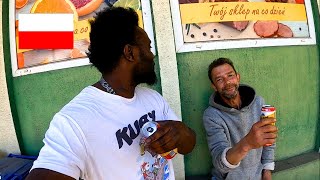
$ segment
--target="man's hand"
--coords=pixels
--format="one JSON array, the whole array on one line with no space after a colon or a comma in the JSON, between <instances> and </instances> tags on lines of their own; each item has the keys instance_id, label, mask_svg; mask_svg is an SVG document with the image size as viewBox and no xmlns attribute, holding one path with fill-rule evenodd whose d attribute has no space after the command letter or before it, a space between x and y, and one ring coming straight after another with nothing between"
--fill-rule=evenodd
<instances>
[{"instance_id":1,"label":"man's hand","mask_svg":"<svg viewBox=\"0 0 320 180\"><path fill-rule=\"evenodd\" d=\"M263 169L265 170L262 171L262 180L272 180L272 174L270 170Z\"/></svg>"},{"instance_id":2,"label":"man's hand","mask_svg":"<svg viewBox=\"0 0 320 180\"><path fill-rule=\"evenodd\" d=\"M181 154L186 154L191 152L195 145L196 141L196 136L194 132L188 127L183 123L179 121L174 121L168 120L166 121L156 121L158 122L160 126L154 134L147 138L146 143L147 148L148 148L152 151L158 154L161 154L172 150L176 148L178 148L178 152Z\"/></svg>"},{"instance_id":3,"label":"man's hand","mask_svg":"<svg viewBox=\"0 0 320 180\"><path fill-rule=\"evenodd\" d=\"M275 143L277 136L277 127L273 125L271 125L271 123L275 123L277 121L273 118L264 118L266 119L262 119L253 125L249 133L245 136L244 141L246 145L249 149L247 150L255 149L259 148L267 144L271 144Z\"/></svg>"},{"instance_id":4,"label":"man's hand","mask_svg":"<svg viewBox=\"0 0 320 180\"><path fill-rule=\"evenodd\" d=\"M238 164L246 155L251 149L256 149L261 147L267 144L274 144L277 136L277 127L270 124L275 122L276 120L273 118L264 118L266 119L262 119L253 125L249 133L242 139L233 147L227 151L226 156L227 161L231 164L234 165Z\"/></svg>"}]
</instances>

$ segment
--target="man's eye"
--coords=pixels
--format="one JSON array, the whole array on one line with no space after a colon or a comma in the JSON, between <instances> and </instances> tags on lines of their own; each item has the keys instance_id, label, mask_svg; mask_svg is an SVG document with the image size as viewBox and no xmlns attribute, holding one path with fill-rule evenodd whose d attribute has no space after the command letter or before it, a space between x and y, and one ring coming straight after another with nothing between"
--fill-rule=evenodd
<instances>
[{"instance_id":1,"label":"man's eye","mask_svg":"<svg viewBox=\"0 0 320 180\"><path fill-rule=\"evenodd\" d=\"M222 79L216 79L217 82L222 82Z\"/></svg>"}]
</instances>

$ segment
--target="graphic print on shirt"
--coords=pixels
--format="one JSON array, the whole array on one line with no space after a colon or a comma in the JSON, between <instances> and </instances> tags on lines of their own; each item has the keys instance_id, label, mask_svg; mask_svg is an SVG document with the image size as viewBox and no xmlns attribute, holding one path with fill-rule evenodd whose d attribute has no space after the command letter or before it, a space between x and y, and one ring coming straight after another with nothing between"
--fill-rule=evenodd
<instances>
[{"instance_id":1,"label":"graphic print on shirt","mask_svg":"<svg viewBox=\"0 0 320 180\"><path fill-rule=\"evenodd\" d=\"M138 119L140 120L135 120L133 125L131 124L130 124L123 128L118 130L115 135L118 143L119 149L121 149L123 145L123 141L125 141L130 147L133 142L134 139L137 138L140 133L140 130L143 125L147 122L156 120L155 114L155 110L152 110L152 111L145 114Z\"/></svg>"},{"instance_id":2,"label":"graphic print on shirt","mask_svg":"<svg viewBox=\"0 0 320 180\"><path fill-rule=\"evenodd\" d=\"M146 152L142 154L137 160L139 164L140 168L137 173L145 180L169 180L170 175L169 164L167 160L159 155L150 151L146 149ZM155 110L151 110L153 111L147 113L143 115L132 123L116 131L115 135L118 143L119 149L123 148L124 142L130 146L137 143L132 143L136 138L142 136L139 136L142 126L146 123L150 121L156 121L156 115ZM139 142L137 147L141 147L140 146L144 138L141 138Z\"/></svg>"},{"instance_id":3,"label":"graphic print on shirt","mask_svg":"<svg viewBox=\"0 0 320 180\"><path fill-rule=\"evenodd\" d=\"M159 155L157 155L150 159L154 162L143 162L143 164L141 166L141 171L144 180L169 180L169 168L168 161L164 158Z\"/></svg>"}]
</instances>

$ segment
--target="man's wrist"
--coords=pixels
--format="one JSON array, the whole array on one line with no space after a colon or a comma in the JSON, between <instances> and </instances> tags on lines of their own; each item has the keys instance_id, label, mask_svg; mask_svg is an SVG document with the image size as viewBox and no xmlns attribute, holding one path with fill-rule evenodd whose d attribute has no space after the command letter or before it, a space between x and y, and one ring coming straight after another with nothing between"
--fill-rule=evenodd
<instances>
[{"instance_id":1,"label":"man's wrist","mask_svg":"<svg viewBox=\"0 0 320 180\"><path fill-rule=\"evenodd\" d=\"M230 163L228 159L227 158L227 152L232 148L230 147L228 148L226 148L222 153L222 157L221 155L222 161L224 164L225 165L229 168L233 169L239 166L241 162L240 160L237 164L234 164Z\"/></svg>"},{"instance_id":2,"label":"man's wrist","mask_svg":"<svg viewBox=\"0 0 320 180\"><path fill-rule=\"evenodd\" d=\"M263 169L262 173L263 171L263 174L271 174L272 172L272 171L267 169Z\"/></svg>"},{"instance_id":3,"label":"man's wrist","mask_svg":"<svg viewBox=\"0 0 320 180\"><path fill-rule=\"evenodd\" d=\"M252 149L246 139L247 138L243 138L240 142L239 145L239 149L241 154L246 154Z\"/></svg>"},{"instance_id":4,"label":"man's wrist","mask_svg":"<svg viewBox=\"0 0 320 180\"><path fill-rule=\"evenodd\" d=\"M187 126L183 124L182 123L183 127L181 127L185 130L181 131L182 132L182 136L180 140L177 144L176 148L178 149L178 153L183 155L187 154L191 152L195 145L196 140L196 136L193 130ZM186 143L187 142L189 143Z\"/></svg>"},{"instance_id":5,"label":"man's wrist","mask_svg":"<svg viewBox=\"0 0 320 180\"><path fill-rule=\"evenodd\" d=\"M271 176L272 173L271 170L263 169L262 174L262 176Z\"/></svg>"}]
</instances>

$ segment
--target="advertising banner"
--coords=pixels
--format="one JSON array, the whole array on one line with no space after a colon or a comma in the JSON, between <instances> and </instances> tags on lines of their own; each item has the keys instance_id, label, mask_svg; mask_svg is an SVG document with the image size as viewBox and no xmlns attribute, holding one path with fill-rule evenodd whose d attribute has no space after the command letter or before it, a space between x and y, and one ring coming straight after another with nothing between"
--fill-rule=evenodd
<instances>
[{"instance_id":1,"label":"advertising banner","mask_svg":"<svg viewBox=\"0 0 320 180\"><path fill-rule=\"evenodd\" d=\"M96 12L112 6L131 7L139 14L139 26L145 29L154 44L153 35L150 5L148 0L10 0L10 17L9 15L11 53L13 76L17 76L41 72L90 64L86 54L90 41L89 37L90 29L89 21L93 19Z\"/></svg>"},{"instance_id":2,"label":"advertising banner","mask_svg":"<svg viewBox=\"0 0 320 180\"><path fill-rule=\"evenodd\" d=\"M310 0L171 0L175 33L176 37L176 46L178 52L183 52L204 50L249 47L274 46L315 44L315 34L312 14Z\"/></svg>"}]
</instances>

